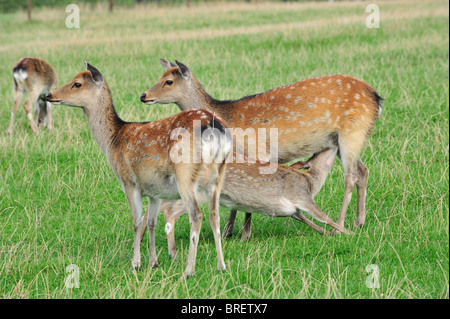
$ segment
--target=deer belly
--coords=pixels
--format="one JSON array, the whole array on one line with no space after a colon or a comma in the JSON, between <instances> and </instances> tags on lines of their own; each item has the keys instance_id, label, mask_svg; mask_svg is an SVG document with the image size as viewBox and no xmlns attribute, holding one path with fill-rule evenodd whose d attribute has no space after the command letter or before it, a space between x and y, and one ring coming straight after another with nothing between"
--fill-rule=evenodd
<instances>
[{"instance_id":1,"label":"deer belly","mask_svg":"<svg viewBox=\"0 0 450 319\"><path fill-rule=\"evenodd\" d=\"M225 207L242 211L249 213L256 213L266 215L272 217L285 217L290 216L296 212L296 207L291 201L284 197L279 198L273 194L267 194L267 196L257 196L259 195L252 196L252 189L242 190L242 193L234 192L229 192L229 190L225 188L222 192L220 198L220 204Z\"/></svg>"},{"instance_id":2,"label":"deer belly","mask_svg":"<svg viewBox=\"0 0 450 319\"><path fill-rule=\"evenodd\" d=\"M276 216L279 217L283 217L290 216L296 212L296 207L290 200L285 197L281 197L278 202L278 205L275 207L273 208L276 208Z\"/></svg>"},{"instance_id":3,"label":"deer belly","mask_svg":"<svg viewBox=\"0 0 450 319\"><path fill-rule=\"evenodd\" d=\"M148 196L168 200L176 200L181 198L178 189L176 179L174 175L163 175L153 179L148 180L142 183L145 196Z\"/></svg>"},{"instance_id":4,"label":"deer belly","mask_svg":"<svg viewBox=\"0 0 450 319\"><path fill-rule=\"evenodd\" d=\"M317 152L321 151L325 149L333 146L337 141L336 137L336 133L332 132L320 132L318 129L317 131L307 132L303 133L301 132L296 135L295 138L287 139L283 139L283 136L279 137L278 155L278 159L279 163L285 163L291 161L296 160L302 157L309 156Z\"/></svg>"}]
</instances>

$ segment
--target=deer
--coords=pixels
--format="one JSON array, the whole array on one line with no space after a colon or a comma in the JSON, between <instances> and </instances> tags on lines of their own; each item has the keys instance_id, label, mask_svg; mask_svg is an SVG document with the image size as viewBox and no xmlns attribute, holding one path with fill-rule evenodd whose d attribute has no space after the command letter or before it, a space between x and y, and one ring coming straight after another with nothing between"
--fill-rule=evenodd
<instances>
[{"instance_id":1,"label":"deer","mask_svg":"<svg viewBox=\"0 0 450 319\"><path fill-rule=\"evenodd\" d=\"M107 158L112 169L121 185L130 206L134 235L132 266L137 271L141 266L140 241L141 228L148 228L150 250L149 267L154 268L158 267L155 243L155 229L162 199L182 199L186 206L191 224L190 243L186 268L183 277L187 278L195 275L195 263L202 220L202 213L199 207L197 193L208 199L210 207L210 222L213 230L217 253L217 270L226 270L221 245L219 210L219 200L228 158L231 154L232 140L225 122L221 117L206 110L188 110L167 118L152 122L126 122L119 117L114 106L111 92L103 76L98 69L83 60L86 70L78 74L65 85L48 93L45 98L51 103L81 108L87 118L92 135ZM142 219L143 197L148 197L147 217ZM195 123L203 134L194 139ZM193 162L194 153L199 151L205 156ZM179 157L180 151L183 155L188 154L186 158Z\"/></svg>"},{"instance_id":2,"label":"deer","mask_svg":"<svg viewBox=\"0 0 450 319\"><path fill-rule=\"evenodd\" d=\"M24 108L33 133L38 133L38 129L46 126L50 131L53 128L51 114L52 108L51 104L45 101L45 94L58 86L58 79L57 74L53 67L46 61L37 57L26 57L19 60L15 65L13 69L14 93L15 98L9 127L7 131L7 135L12 135L14 123L18 107L25 93L28 92L28 96L24 104ZM32 109L34 105L34 116L37 120L37 126L33 118Z\"/></svg>"},{"instance_id":3,"label":"deer","mask_svg":"<svg viewBox=\"0 0 450 319\"><path fill-rule=\"evenodd\" d=\"M315 219L344 233L350 234L350 231L336 223L315 204L314 198L322 187L334 162L339 147L335 146L315 154L307 162L309 169L302 172L288 166L279 164L239 162L234 161L228 164L226 175L220 198L220 205L230 209L241 210L250 213L258 213L273 217L289 217L303 222L321 234L330 235L331 233L316 224L305 216L302 211ZM179 217L186 212L186 208L183 201L162 201L161 208L164 213L165 223L165 230L168 237L169 257L173 258L176 254L176 249L174 235L175 224ZM260 174L261 168L268 165L278 165L276 172L270 175ZM234 153L234 158L244 155Z\"/></svg>"},{"instance_id":4,"label":"deer","mask_svg":"<svg viewBox=\"0 0 450 319\"><path fill-rule=\"evenodd\" d=\"M348 75L339 74L306 79L261 93L243 97L237 100L217 100L208 94L186 65L177 60L175 64L165 59L159 59L165 70L162 77L139 97L144 104L165 104L174 103L182 110L200 108L212 111L220 115L228 124L230 128L279 128L278 158L271 158L270 162L286 163L316 153L333 146L333 140L337 134L338 155L344 170L344 197L337 222L340 226L344 226L346 214L355 186L357 190L357 215L354 227L359 228L364 225L366 217L365 202L369 170L362 161L360 155L362 149L369 137L381 112L381 97L368 83ZM247 145L244 150L244 156L248 153Z\"/></svg>"},{"instance_id":5,"label":"deer","mask_svg":"<svg viewBox=\"0 0 450 319\"><path fill-rule=\"evenodd\" d=\"M232 236L235 227L235 223L237 211L236 209L230 209L229 218L225 226L223 234L223 238L228 238ZM249 239L251 234L251 219L252 213L245 213L245 217L243 225L243 229L241 237L241 241L245 241ZM296 170L305 169L309 169L310 165L309 161L313 160L313 156L307 161L300 161L290 164L289 167ZM327 233L326 231L321 233Z\"/></svg>"}]
</instances>

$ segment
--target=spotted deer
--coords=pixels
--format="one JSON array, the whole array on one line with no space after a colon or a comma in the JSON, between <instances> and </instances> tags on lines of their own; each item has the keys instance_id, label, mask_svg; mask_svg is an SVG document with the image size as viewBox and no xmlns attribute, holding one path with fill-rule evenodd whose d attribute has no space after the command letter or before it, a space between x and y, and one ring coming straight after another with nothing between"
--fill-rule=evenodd
<instances>
[{"instance_id":1,"label":"spotted deer","mask_svg":"<svg viewBox=\"0 0 450 319\"><path fill-rule=\"evenodd\" d=\"M357 189L357 217L354 226L361 227L365 222L366 211L365 206L366 191L369 171L360 158L360 153L372 130L381 111L381 98L369 84L348 75L333 75L307 79L267 91L262 93L244 97L238 100L229 100L221 101L213 98L206 92L188 67L180 62L172 63L164 59L160 59L166 71L155 85L141 95L141 102L148 104L159 104L174 103L182 110L200 108L212 111L220 115L231 128L278 128L278 158L273 159L283 164L334 146L332 142L337 136L338 156L343 166L345 182L344 198L337 223L343 227L346 214L355 184Z\"/></svg>"},{"instance_id":2,"label":"spotted deer","mask_svg":"<svg viewBox=\"0 0 450 319\"><path fill-rule=\"evenodd\" d=\"M87 70L78 74L67 84L46 94L47 101L53 104L61 104L81 108L87 117L92 134L107 158L128 199L132 216L134 236L132 267L137 270L141 266L140 243L141 227L149 228L150 254L150 267L157 267L157 260L155 244L155 227L162 199L174 199L181 198L186 205L191 225L190 244L187 265L184 277L194 275L196 254L202 219L202 214L198 204L197 193L206 198L210 206L210 220L216 244L217 256L217 266L220 271L225 269L220 238L218 205L228 156L231 156L232 140L225 123L221 118L206 110L189 110L159 121L143 123L125 122L117 115L109 88L99 70L83 61ZM193 139L192 133L196 120L203 133L210 131L209 138ZM202 152L209 149L210 157L196 162L191 160L200 145ZM144 196L149 197L148 216L142 220L142 200ZM181 161L176 157L181 149L184 153L186 147L192 152L187 161ZM181 132L183 143L178 142Z\"/></svg>"},{"instance_id":3,"label":"spotted deer","mask_svg":"<svg viewBox=\"0 0 450 319\"><path fill-rule=\"evenodd\" d=\"M17 62L13 69L14 91L15 99L11 115L10 123L7 134L12 135L14 121L16 116L17 109L25 93L28 92L28 96L24 104L24 108L29 122L33 132L38 133L38 128L47 126L50 131L52 129L51 104L45 101L45 94L58 86L58 80L57 75L53 67L46 61L40 58L30 58L26 57ZM34 121L32 111L34 105L34 116L37 120L37 126Z\"/></svg>"},{"instance_id":4,"label":"spotted deer","mask_svg":"<svg viewBox=\"0 0 450 319\"><path fill-rule=\"evenodd\" d=\"M308 162L310 168L305 171L300 171L284 165L279 165L275 173L270 175L260 174L260 168L271 164L258 162L254 163L241 163L234 161L228 165L224 185L220 197L220 205L232 209L240 210L250 213L258 213L274 217L290 217L303 222L321 234L330 234L329 232L304 216L303 211L315 219L344 233L350 233L348 230L336 223L316 205L314 198L321 188L334 163L338 148L336 146L314 155ZM168 236L169 256L174 257L176 252L174 233L174 227L178 218L187 211L183 201L162 201L161 210L163 210L166 223L165 230ZM242 156L235 153L235 157Z\"/></svg>"},{"instance_id":5,"label":"spotted deer","mask_svg":"<svg viewBox=\"0 0 450 319\"><path fill-rule=\"evenodd\" d=\"M229 218L226 225L223 233L223 237L231 237L234 230L237 211L236 209L230 209L230 213ZM251 232L251 219L252 213L245 213L245 217L243 225L241 239L243 242L250 238ZM310 168L309 161L299 161L289 165L293 169L299 170L302 169L306 169ZM312 160L313 158L309 159Z\"/></svg>"}]
</instances>

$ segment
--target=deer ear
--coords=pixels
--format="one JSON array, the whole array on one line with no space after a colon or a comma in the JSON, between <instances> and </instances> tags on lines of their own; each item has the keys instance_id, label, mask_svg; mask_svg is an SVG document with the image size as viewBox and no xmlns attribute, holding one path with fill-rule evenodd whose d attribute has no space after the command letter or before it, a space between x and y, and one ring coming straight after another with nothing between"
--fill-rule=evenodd
<instances>
[{"instance_id":1,"label":"deer ear","mask_svg":"<svg viewBox=\"0 0 450 319\"><path fill-rule=\"evenodd\" d=\"M192 74L190 70L187 66L180 62L176 60L175 61L176 63L179 68L179 72L182 76L184 78L190 81Z\"/></svg>"},{"instance_id":2,"label":"deer ear","mask_svg":"<svg viewBox=\"0 0 450 319\"><path fill-rule=\"evenodd\" d=\"M162 58L159 60L161 64L162 64L166 71L171 68L178 66L173 63L165 59Z\"/></svg>"},{"instance_id":3,"label":"deer ear","mask_svg":"<svg viewBox=\"0 0 450 319\"><path fill-rule=\"evenodd\" d=\"M102 75L99 70L85 61L83 59L83 64L85 65L86 69L86 70L90 71L93 82L97 85L101 85L103 83L104 79Z\"/></svg>"}]
</instances>

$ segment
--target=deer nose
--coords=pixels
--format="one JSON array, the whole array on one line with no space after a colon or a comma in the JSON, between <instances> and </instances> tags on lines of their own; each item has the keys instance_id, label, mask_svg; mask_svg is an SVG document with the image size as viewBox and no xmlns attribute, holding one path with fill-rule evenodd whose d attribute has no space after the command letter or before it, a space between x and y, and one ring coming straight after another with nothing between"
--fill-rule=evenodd
<instances>
[{"instance_id":1,"label":"deer nose","mask_svg":"<svg viewBox=\"0 0 450 319\"><path fill-rule=\"evenodd\" d=\"M50 92L45 95L46 100L47 100L52 97L52 95Z\"/></svg>"},{"instance_id":2,"label":"deer nose","mask_svg":"<svg viewBox=\"0 0 450 319\"><path fill-rule=\"evenodd\" d=\"M140 96L140 99L143 103L146 96L146 93L144 93Z\"/></svg>"}]
</instances>

